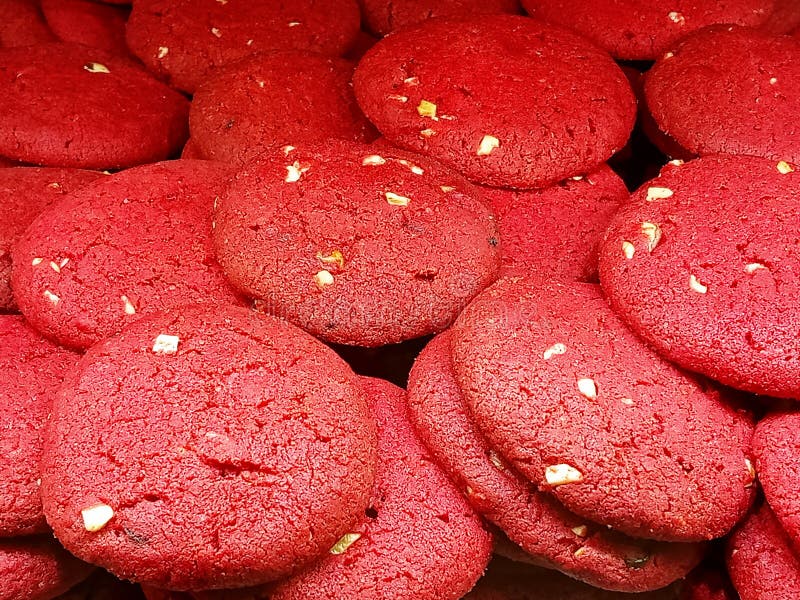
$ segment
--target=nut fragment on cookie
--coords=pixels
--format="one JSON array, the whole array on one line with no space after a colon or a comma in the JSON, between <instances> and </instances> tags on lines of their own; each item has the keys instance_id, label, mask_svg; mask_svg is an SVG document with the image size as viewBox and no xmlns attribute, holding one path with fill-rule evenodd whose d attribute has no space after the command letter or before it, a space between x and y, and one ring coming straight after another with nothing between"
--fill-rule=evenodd
<instances>
[{"instance_id":1,"label":"nut fragment on cookie","mask_svg":"<svg viewBox=\"0 0 800 600\"><path fill-rule=\"evenodd\" d=\"M158 48L157 57L159 59L163 59L169 52L169 48L164 46L162 46Z\"/></svg>"},{"instance_id":2,"label":"nut fragment on cookie","mask_svg":"<svg viewBox=\"0 0 800 600\"><path fill-rule=\"evenodd\" d=\"M91 73L103 73L107 74L111 72L104 64L96 62L88 62L82 67L87 71Z\"/></svg>"},{"instance_id":3,"label":"nut fragment on cookie","mask_svg":"<svg viewBox=\"0 0 800 600\"><path fill-rule=\"evenodd\" d=\"M334 277L329 271L325 270L321 270L314 275L314 280L318 288L322 289L333 284L334 282Z\"/></svg>"},{"instance_id":4,"label":"nut fragment on cookie","mask_svg":"<svg viewBox=\"0 0 800 600\"><path fill-rule=\"evenodd\" d=\"M747 274L751 274L761 269L765 269L768 268L764 265L760 263L750 263L746 265L745 264L745 269L744 269Z\"/></svg>"},{"instance_id":5,"label":"nut fragment on cookie","mask_svg":"<svg viewBox=\"0 0 800 600\"><path fill-rule=\"evenodd\" d=\"M583 481L583 475L580 471L568 464L557 464L549 466L545 469L545 479L548 484L554 487Z\"/></svg>"},{"instance_id":6,"label":"nut fragment on cookie","mask_svg":"<svg viewBox=\"0 0 800 600\"><path fill-rule=\"evenodd\" d=\"M499 455L495 451L490 449L487 453L487 457L488 457L493 466L499 470L504 471L505 469L505 465L503 461Z\"/></svg>"},{"instance_id":7,"label":"nut fragment on cookie","mask_svg":"<svg viewBox=\"0 0 800 600\"><path fill-rule=\"evenodd\" d=\"M577 381L577 386L580 393L585 397L589 399L593 400L597 398L597 388L595 383L593 379L589 378L582 378Z\"/></svg>"},{"instance_id":8,"label":"nut fragment on cookie","mask_svg":"<svg viewBox=\"0 0 800 600\"><path fill-rule=\"evenodd\" d=\"M661 238L662 234L660 226L654 223L645 221L641 225L641 232L648 238L648 244L647 246L648 252L652 252L658 244Z\"/></svg>"},{"instance_id":9,"label":"nut fragment on cookie","mask_svg":"<svg viewBox=\"0 0 800 600\"><path fill-rule=\"evenodd\" d=\"M690 289L698 293L702 294L706 294L708 289L706 285L702 284L696 277L695 275L690 275L689 281L689 285Z\"/></svg>"},{"instance_id":10,"label":"nut fragment on cookie","mask_svg":"<svg viewBox=\"0 0 800 600\"><path fill-rule=\"evenodd\" d=\"M680 25L684 25L686 20L684 16L679 12L673 11L668 14L668 18L674 23Z\"/></svg>"},{"instance_id":11,"label":"nut fragment on cookie","mask_svg":"<svg viewBox=\"0 0 800 600\"><path fill-rule=\"evenodd\" d=\"M130 315L135 315L136 311L135 307L126 295L122 295L120 298L123 303L124 310L125 314Z\"/></svg>"},{"instance_id":12,"label":"nut fragment on cookie","mask_svg":"<svg viewBox=\"0 0 800 600\"><path fill-rule=\"evenodd\" d=\"M44 260L43 258L39 257L35 257L32 261L32 266L39 266Z\"/></svg>"},{"instance_id":13,"label":"nut fragment on cookie","mask_svg":"<svg viewBox=\"0 0 800 600\"><path fill-rule=\"evenodd\" d=\"M747 469L749 477L749 482L744 486L747 488L751 487L754 485L756 477L756 472L754 467L752 463L749 459L745 458L744 460L746 469Z\"/></svg>"},{"instance_id":14,"label":"nut fragment on cookie","mask_svg":"<svg viewBox=\"0 0 800 600\"><path fill-rule=\"evenodd\" d=\"M296 161L291 165L286 165L287 174L285 178L285 182L290 183L297 182L301 177L304 174L310 169L310 164L302 164L298 161Z\"/></svg>"},{"instance_id":15,"label":"nut fragment on cookie","mask_svg":"<svg viewBox=\"0 0 800 600\"><path fill-rule=\"evenodd\" d=\"M436 131L432 129L425 129L421 131L420 132L420 136L423 138L429 138L434 136L438 134L437 133Z\"/></svg>"},{"instance_id":16,"label":"nut fragment on cookie","mask_svg":"<svg viewBox=\"0 0 800 600\"><path fill-rule=\"evenodd\" d=\"M487 156L491 154L494 150L500 146L500 141L496 137L489 135L484 135L480 142L477 152L477 156Z\"/></svg>"},{"instance_id":17,"label":"nut fragment on cookie","mask_svg":"<svg viewBox=\"0 0 800 600\"><path fill-rule=\"evenodd\" d=\"M221 38L222 34L220 30L218 28L214 27L213 26L210 30L213 35L218 38Z\"/></svg>"},{"instance_id":18,"label":"nut fragment on cookie","mask_svg":"<svg viewBox=\"0 0 800 600\"><path fill-rule=\"evenodd\" d=\"M385 197L388 203L393 206L401 206L406 207L410 202L410 198L396 194L392 192L385 192Z\"/></svg>"},{"instance_id":19,"label":"nut fragment on cookie","mask_svg":"<svg viewBox=\"0 0 800 600\"><path fill-rule=\"evenodd\" d=\"M386 159L379 155L367 155L362 160L362 166L378 166L386 164Z\"/></svg>"},{"instance_id":20,"label":"nut fragment on cookie","mask_svg":"<svg viewBox=\"0 0 800 600\"><path fill-rule=\"evenodd\" d=\"M387 96L387 99L392 100L399 102L404 103L408 102L409 98L407 96L395 94L391 94Z\"/></svg>"},{"instance_id":21,"label":"nut fragment on cookie","mask_svg":"<svg viewBox=\"0 0 800 600\"><path fill-rule=\"evenodd\" d=\"M589 530L588 526L584 525L582 525L571 528L572 531L576 536L584 538L587 537Z\"/></svg>"},{"instance_id":22,"label":"nut fragment on cookie","mask_svg":"<svg viewBox=\"0 0 800 600\"><path fill-rule=\"evenodd\" d=\"M346 552L351 545L361 538L361 533L346 533L336 542L329 552L335 555L340 555Z\"/></svg>"},{"instance_id":23,"label":"nut fragment on cookie","mask_svg":"<svg viewBox=\"0 0 800 600\"><path fill-rule=\"evenodd\" d=\"M341 251L337 250L333 250L330 254L324 254L321 252L317 252L316 257L317 259L326 264L336 264L340 269L344 268L345 262L344 257Z\"/></svg>"},{"instance_id":24,"label":"nut fragment on cookie","mask_svg":"<svg viewBox=\"0 0 800 600\"><path fill-rule=\"evenodd\" d=\"M566 346L562 343L555 343L543 352L543 356L544 360L548 360L556 355L561 355L565 354L567 350Z\"/></svg>"},{"instance_id":25,"label":"nut fragment on cookie","mask_svg":"<svg viewBox=\"0 0 800 600\"><path fill-rule=\"evenodd\" d=\"M629 260L633 258L635 254L635 247L631 242L627 241L622 241L622 249L625 256Z\"/></svg>"},{"instance_id":26,"label":"nut fragment on cookie","mask_svg":"<svg viewBox=\"0 0 800 600\"><path fill-rule=\"evenodd\" d=\"M665 187L648 187L647 193L646 200L651 201L671 198L674 194L673 190Z\"/></svg>"},{"instance_id":27,"label":"nut fragment on cookie","mask_svg":"<svg viewBox=\"0 0 800 600\"><path fill-rule=\"evenodd\" d=\"M784 174L788 174L795 171L795 167L786 161L781 161L777 163L776 167L779 173Z\"/></svg>"},{"instance_id":28,"label":"nut fragment on cookie","mask_svg":"<svg viewBox=\"0 0 800 600\"><path fill-rule=\"evenodd\" d=\"M84 526L87 532L97 532L103 529L114 516L114 510L108 505L100 503L80 510Z\"/></svg>"},{"instance_id":29,"label":"nut fragment on cookie","mask_svg":"<svg viewBox=\"0 0 800 600\"><path fill-rule=\"evenodd\" d=\"M158 354L172 355L177 353L180 340L178 336L163 334L159 334L156 338L153 345L152 350L153 353Z\"/></svg>"},{"instance_id":30,"label":"nut fragment on cookie","mask_svg":"<svg viewBox=\"0 0 800 600\"><path fill-rule=\"evenodd\" d=\"M43 296L54 305L57 305L60 301L60 297L48 290L43 291Z\"/></svg>"},{"instance_id":31,"label":"nut fragment on cookie","mask_svg":"<svg viewBox=\"0 0 800 600\"><path fill-rule=\"evenodd\" d=\"M417 113L422 117L427 117L437 121L437 105L429 101L422 99L417 107Z\"/></svg>"}]
</instances>

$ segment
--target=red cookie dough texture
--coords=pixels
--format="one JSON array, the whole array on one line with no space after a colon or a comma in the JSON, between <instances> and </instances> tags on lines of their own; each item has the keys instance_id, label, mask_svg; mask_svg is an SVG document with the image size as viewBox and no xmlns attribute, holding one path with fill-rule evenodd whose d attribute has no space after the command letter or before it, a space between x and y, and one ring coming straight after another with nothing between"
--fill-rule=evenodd
<instances>
[{"instance_id":1,"label":"red cookie dough texture","mask_svg":"<svg viewBox=\"0 0 800 600\"><path fill-rule=\"evenodd\" d=\"M0 219L0 311L16 309L16 305L11 288L11 248L38 214L55 201L101 176L98 172L70 169L14 167L16 168L0 168L0 206L2 206L2 219Z\"/></svg>"},{"instance_id":2,"label":"red cookie dough texture","mask_svg":"<svg viewBox=\"0 0 800 600\"><path fill-rule=\"evenodd\" d=\"M128 59L100 50L74 44L41 44L33 46L0 50L0 155L30 163L52 166L103 169L117 169L166 158L184 144L187 133L188 102L184 97L157 81Z\"/></svg>"},{"instance_id":3,"label":"red cookie dough texture","mask_svg":"<svg viewBox=\"0 0 800 600\"><path fill-rule=\"evenodd\" d=\"M690 36L660 58L646 76L644 90L648 108L659 129L694 154L705 155L719 153L751 155L800 163L800 42L785 36L777 36L747 28L717 26Z\"/></svg>"},{"instance_id":4,"label":"red cookie dough texture","mask_svg":"<svg viewBox=\"0 0 800 600\"><path fill-rule=\"evenodd\" d=\"M0 541L0 600L50 600L67 591L90 575L94 567L80 561L64 550L51 535L43 536L14 538Z\"/></svg>"},{"instance_id":5,"label":"red cookie dough texture","mask_svg":"<svg viewBox=\"0 0 800 600\"><path fill-rule=\"evenodd\" d=\"M277 585L269 596L270 600L320 600L332 598L355 598L369 600L412 598L416 600L458 600L472 588L482 573L491 556L492 542L479 517L445 475L431 461L426 450L418 440L408 419L405 392L386 381L364 379L378 427L378 466L371 504L362 523L341 539L329 555L308 570Z\"/></svg>"},{"instance_id":6,"label":"red cookie dough texture","mask_svg":"<svg viewBox=\"0 0 800 600\"><path fill-rule=\"evenodd\" d=\"M636 102L625 76L609 56L571 32L521 16L504 15L435 21L388 36L374 46L359 63L354 78L355 95L364 112L390 142L437 158L476 182L504 187L523 188L542 187L592 170L625 145L635 120Z\"/></svg>"},{"instance_id":7,"label":"red cookie dough texture","mask_svg":"<svg viewBox=\"0 0 800 600\"><path fill-rule=\"evenodd\" d=\"M73 42L125 55L129 53L125 39L125 26L129 10L120 7L105 5L94 0L41 0L41 7L48 25L58 38L66 42Z\"/></svg>"},{"instance_id":8,"label":"red cookie dough texture","mask_svg":"<svg viewBox=\"0 0 800 600\"><path fill-rule=\"evenodd\" d=\"M229 285L214 258L210 233L214 198L223 190L230 173L227 167L219 163L180 160L143 166L106 177L70 195L40 214L12 250L13 267L12 284L19 308L30 322L45 335L69 347L84 348L118 331L126 324L146 314L194 301L221 305L242 303Z\"/></svg>"},{"instance_id":9,"label":"red cookie dough texture","mask_svg":"<svg viewBox=\"0 0 800 600\"><path fill-rule=\"evenodd\" d=\"M296 0L292 2L277 2L273 0L137 0L128 21L127 40L131 51L141 59L149 70L169 80L170 84L192 94L214 69L260 52L275 50L307 50L333 56L343 55L355 40L359 30L360 16L356 0Z\"/></svg>"},{"instance_id":10,"label":"red cookie dough texture","mask_svg":"<svg viewBox=\"0 0 800 600\"><path fill-rule=\"evenodd\" d=\"M800 26L800 4L795 0L775 0L775 8L767 22L763 24L761 28L773 34L779 35L788 33Z\"/></svg>"},{"instance_id":11,"label":"red cookie dough texture","mask_svg":"<svg viewBox=\"0 0 800 600\"><path fill-rule=\"evenodd\" d=\"M531 16L569 28L586 37L618 59L631 60L653 60L674 46L677 41L698 29L715 24L735 24L755 27L766 23L775 8L775 0L603 0L588 2L579 2L564 0L522 0L523 7Z\"/></svg>"},{"instance_id":12,"label":"red cookie dough texture","mask_svg":"<svg viewBox=\"0 0 800 600\"><path fill-rule=\"evenodd\" d=\"M683 581L677 600L740 600L735 591L725 571L724 565L709 561L696 569Z\"/></svg>"},{"instance_id":13,"label":"red cookie dough texture","mask_svg":"<svg viewBox=\"0 0 800 600\"><path fill-rule=\"evenodd\" d=\"M784 531L766 503L744 521L728 541L726 561L729 573L741 600L795 600L800 597L800 560Z\"/></svg>"},{"instance_id":14,"label":"red cookie dough texture","mask_svg":"<svg viewBox=\"0 0 800 600\"><path fill-rule=\"evenodd\" d=\"M535 490L534 486L523 478L492 448L470 420L461 391L455 379L450 352L451 333L447 331L434 338L418 357L409 377L409 404L412 419L422 440L442 467L465 494L472 505L530 554L527 559L539 565L557 569L575 578L599 587L628 592L638 592L661 588L686 575L702 558L705 548L700 544L661 543L630 538L570 513L549 495Z\"/></svg>"},{"instance_id":15,"label":"red cookie dough texture","mask_svg":"<svg viewBox=\"0 0 800 600\"><path fill-rule=\"evenodd\" d=\"M190 126L193 141L204 158L239 164L246 163L266 151L279 149L285 145L312 142L338 138L367 142L372 140L377 134L356 103L350 84L355 64L345 60L302 51L266 53L218 70L212 77L199 87L193 98L190 113Z\"/></svg>"},{"instance_id":16,"label":"red cookie dough texture","mask_svg":"<svg viewBox=\"0 0 800 600\"><path fill-rule=\"evenodd\" d=\"M176 590L242 587L259 584L287 575L328 552L360 520L369 502L376 460L375 426L358 379L338 356L317 340L285 322L238 307L188 305L141 320L91 349L68 379L55 401L42 462L42 499L46 515L58 538L75 554L125 579Z\"/></svg>"},{"instance_id":17,"label":"red cookie dough texture","mask_svg":"<svg viewBox=\"0 0 800 600\"><path fill-rule=\"evenodd\" d=\"M242 292L263 300L264 311L278 314L326 341L359 346L379 346L417 337L446 328L468 301L493 280L499 264L498 239L493 215L477 198L477 193L465 180L423 157L411 153L331 140L323 145L278 151L238 175L218 203L214 239L218 258L230 281Z\"/></svg>"},{"instance_id":18,"label":"red cookie dough texture","mask_svg":"<svg viewBox=\"0 0 800 600\"><path fill-rule=\"evenodd\" d=\"M189 138L183 148L181 154L181 159L198 160L204 159L197 144L193 140L192 138Z\"/></svg>"},{"instance_id":19,"label":"red cookie dough texture","mask_svg":"<svg viewBox=\"0 0 800 600\"><path fill-rule=\"evenodd\" d=\"M756 466L760 481L766 498L792 543L796 552L800 552L800 412L779 412L769 415L758 424L753 441L753 451L756 456Z\"/></svg>"},{"instance_id":20,"label":"red cookie dough texture","mask_svg":"<svg viewBox=\"0 0 800 600\"><path fill-rule=\"evenodd\" d=\"M532 272L583 281L597 281L597 247L612 216L619 206L628 200L629 195L624 183L608 166L604 165L587 175L575 177L542 190L516 191L497 188L484 188L484 196L488 198L497 217L500 233L502 258L504 265L528 269Z\"/></svg>"},{"instance_id":21,"label":"red cookie dough texture","mask_svg":"<svg viewBox=\"0 0 800 600\"><path fill-rule=\"evenodd\" d=\"M566 508L588 519L632 536L671 541L698 541L724 536L746 512L753 498L755 473L748 455L752 426L749 415L732 407L717 390L670 365L644 345L611 313L597 285L534 280L516 276L505 278L475 299L454 324L452 347L454 372L475 422L494 447L529 480L558 499Z\"/></svg>"},{"instance_id":22,"label":"red cookie dough texture","mask_svg":"<svg viewBox=\"0 0 800 600\"><path fill-rule=\"evenodd\" d=\"M0 48L20 47L56 41L56 37L48 27L43 17L37 0L3 0L0 4Z\"/></svg>"},{"instance_id":23,"label":"red cookie dough texture","mask_svg":"<svg viewBox=\"0 0 800 600\"><path fill-rule=\"evenodd\" d=\"M361 0L366 26L372 31L381 36L410 26L419 24L431 18L448 18L507 13L511 14L520 13L520 5L519 0L394 0L390 2L386 0Z\"/></svg>"},{"instance_id":24,"label":"red cookie dough texture","mask_svg":"<svg viewBox=\"0 0 800 600\"><path fill-rule=\"evenodd\" d=\"M4 458L4 465L0 486L0 537L28 535L49 532L42 510L39 493L40 465L44 428L56 390L69 370L78 362L79 356L44 339L17 315L0 315L0 438L0 453Z\"/></svg>"},{"instance_id":25,"label":"red cookie dough texture","mask_svg":"<svg viewBox=\"0 0 800 600\"><path fill-rule=\"evenodd\" d=\"M121 581L102 569L97 569L91 576L65 593L57 597L56 600L142 600L142 592L139 587L131 583Z\"/></svg>"},{"instance_id":26,"label":"red cookie dough texture","mask_svg":"<svg viewBox=\"0 0 800 600\"><path fill-rule=\"evenodd\" d=\"M800 188L800 175L795 164L752 157L712 156L664 169L661 176L641 187L612 220L600 251L599 276L612 307L622 320L667 359L733 387L759 394L785 398L800 398L800 340L796 334L800 318L800 247L797 243L797 195Z\"/></svg>"}]
</instances>

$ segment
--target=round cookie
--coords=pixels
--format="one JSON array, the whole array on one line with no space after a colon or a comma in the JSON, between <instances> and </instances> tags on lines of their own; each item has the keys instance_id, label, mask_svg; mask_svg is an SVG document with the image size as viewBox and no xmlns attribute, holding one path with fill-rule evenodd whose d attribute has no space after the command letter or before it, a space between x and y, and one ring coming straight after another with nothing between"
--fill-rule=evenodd
<instances>
[{"instance_id":1,"label":"round cookie","mask_svg":"<svg viewBox=\"0 0 800 600\"><path fill-rule=\"evenodd\" d=\"M753 449L756 459L756 467L764 494L771 507L794 546L796 552L800 553L800 476L800 412L776 412L768 415L758 423L753 440Z\"/></svg>"},{"instance_id":2,"label":"round cookie","mask_svg":"<svg viewBox=\"0 0 800 600\"><path fill-rule=\"evenodd\" d=\"M82 170L27 167L14 167L12 168L0 168L0 204L3 208L3 217L0 221L0 311L16 309L16 305L11 288L11 248L38 214L55 201L101 176L100 173Z\"/></svg>"},{"instance_id":3,"label":"round cookie","mask_svg":"<svg viewBox=\"0 0 800 600\"><path fill-rule=\"evenodd\" d=\"M61 41L77 43L125 55L129 54L125 38L125 26L129 12L123 8L99 3L93 0L41 0L41 8L48 25Z\"/></svg>"},{"instance_id":4,"label":"round cookie","mask_svg":"<svg viewBox=\"0 0 800 600\"><path fill-rule=\"evenodd\" d=\"M181 147L186 138L188 106L187 100L150 76L131 61L104 51L74 44L39 44L32 47L0 49L0 155L31 163L52 166L100 169L118 169L165 158Z\"/></svg>"},{"instance_id":5,"label":"round cookie","mask_svg":"<svg viewBox=\"0 0 800 600\"><path fill-rule=\"evenodd\" d=\"M81 349L119 331L124 325L146 314L194 301L216 304L241 304L240 300L228 283L214 258L210 233L214 198L222 192L230 175L228 167L219 163L179 160L143 166L106 177L66 197L40 214L12 249L12 284L19 308L34 327L63 345Z\"/></svg>"},{"instance_id":6,"label":"round cookie","mask_svg":"<svg viewBox=\"0 0 800 600\"><path fill-rule=\"evenodd\" d=\"M131 51L141 59L149 70L169 80L170 84L192 94L214 69L260 52L275 50L307 50L333 56L343 55L355 40L361 20L356 0L296 0L290 3L267 0L227 1L213 0L140 0L135 2L127 25L127 40Z\"/></svg>"},{"instance_id":7,"label":"round cookie","mask_svg":"<svg viewBox=\"0 0 800 600\"><path fill-rule=\"evenodd\" d=\"M504 187L523 188L542 187L592 170L625 145L635 120L636 102L624 74L609 56L571 32L521 16L499 15L468 19L436 20L383 38L361 59L354 75L354 90L361 109L391 143L434 157L456 169L475 182Z\"/></svg>"},{"instance_id":8,"label":"round cookie","mask_svg":"<svg viewBox=\"0 0 800 600\"><path fill-rule=\"evenodd\" d=\"M66 375L77 363L79 356L44 339L17 315L0 315L0 439L0 453L4 458L2 476L0 480L0 537L18 536L49 532L42 510L39 489L40 467L44 429L56 391Z\"/></svg>"},{"instance_id":9,"label":"round cookie","mask_svg":"<svg viewBox=\"0 0 800 600\"><path fill-rule=\"evenodd\" d=\"M544 275L586 281L597 281L597 248L607 225L617 208L630 197L624 183L608 166L604 165L585 176L578 176L541 190L517 191L499 188L483 188L484 196L489 199L498 221L501 244L501 254L504 265L521 267Z\"/></svg>"},{"instance_id":10,"label":"round cookie","mask_svg":"<svg viewBox=\"0 0 800 600\"><path fill-rule=\"evenodd\" d=\"M0 4L0 48L21 47L56 41L54 34L48 27L43 17L37 0L3 0Z\"/></svg>"},{"instance_id":11,"label":"round cookie","mask_svg":"<svg viewBox=\"0 0 800 600\"><path fill-rule=\"evenodd\" d=\"M277 314L329 342L362 346L381 346L424 335L446 328L470 299L493 280L499 261L497 233L493 215L477 198L477 193L466 181L426 158L401 151L381 150L365 145L331 140L325 144L278 151L239 173L220 200L215 215L214 241L218 259L230 281L241 291L262 300L263 310Z\"/></svg>"},{"instance_id":12,"label":"round cookie","mask_svg":"<svg viewBox=\"0 0 800 600\"><path fill-rule=\"evenodd\" d=\"M755 27L765 23L774 10L776 0L603 0L592 2L568 2L564 0L522 0L523 7L531 16L572 29L589 39L618 59L629 60L653 60L674 46L677 41L698 29L717 24L735 24Z\"/></svg>"},{"instance_id":13,"label":"round cookie","mask_svg":"<svg viewBox=\"0 0 800 600\"><path fill-rule=\"evenodd\" d=\"M422 23L432 18L448 18L507 13L517 15L520 11L520 5L519 0L395 0L391 3L384 0L361 0L361 5L366 26L380 36L384 36L394 31Z\"/></svg>"},{"instance_id":14,"label":"round cookie","mask_svg":"<svg viewBox=\"0 0 800 600\"><path fill-rule=\"evenodd\" d=\"M728 541L726 561L731 578L741 600L794 600L800 596L800 559L793 549L789 540L768 505L764 503L759 509L751 514L740 526Z\"/></svg>"},{"instance_id":15,"label":"round cookie","mask_svg":"<svg viewBox=\"0 0 800 600\"><path fill-rule=\"evenodd\" d=\"M363 379L378 426L378 464L372 501L361 524L351 531L354 535L344 538L334 552L304 572L278 584L269 596L270 600L320 600L339 597L372 600L388 598L412 598L416 600L457 600L472 588L491 558L492 542L480 519L442 471L432 463L426 450L417 438L408 417L405 392L383 380Z\"/></svg>"},{"instance_id":16,"label":"round cookie","mask_svg":"<svg viewBox=\"0 0 800 600\"><path fill-rule=\"evenodd\" d=\"M409 377L409 406L412 420L420 437L443 468L464 492L471 504L525 550L536 564L557 569L593 586L628 592L639 592L661 588L686 575L702 558L705 548L699 544L662 543L629 538L570 513L549 495L537 491L498 455L469 419L461 390L455 380L450 352L451 333L447 331L434 338L418 357Z\"/></svg>"},{"instance_id":17,"label":"round cookie","mask_svg":"<svg viewBox=\"0 0 800 600\"><path fill-rule=\"evenodd\" d=\"M702 155L721 153L761 156L770 159L800 163L800 127L797 116L800 111L800 42L785 36L778 36L748 28L725 26L717 26L697 33L685 39L657 61L645 78L644 93L648 108L659 129L692 153Z\"/></svg>"},{"instance_id":18,"label":"round cookie","mask_svg":"<svg viewBox=\"0 0 800 600\"><path fill-rule=\"evenodd\" d=\"M188 305L142 319L89 350L65 383L55 401L42 462L42 499L46 517L58 537L73 553L126 579L175 590L244 587L283 577L323 555L356 524L368 505L375 467L375 428L360 382L344 362L320 342L285 322L238 307Z\"/></svg>"},{"instance_id":19,"label":"round cookie","mask_svg":"<svg viewBox=\"0 0 800 600\"><path fill-rule=\"evenodd\" d=\"M190 126L193 142L205 158L243 165L261 154L290 144L320 142L333 138L369 142L377 135L356 104L350 83L355 65L345 60L302 51L264 53L220 69L199 87L194 96L190 111Z\"/></svg>"},{"instance_id":20,"label":"round cookie","mask_svg":"<svg viewBox=\"0 0 800 600\"><path fill-rule=\"evenodd\" d=\"M626 324L669 360L729 385L750 392L784 398L800 398L800 344L795 327L800 320L800 251L796 241L797 198L800 176L794 165L753 157L728 157L720 155L666 167L658 178L645 184L612 220L600 250L599 276L613 309Z\"/></svg>"},{"instance_id":21,"label":"round cookie","mask_svg":"<svg viewBox=\"0 0 800 600\"><path fill-rule=\"evenodd\" d=\"M90 575L94 567L80 561L64 550L52 536L24 537L0 540L0 600L50 600L65 592Z\"/></svg>"},{"instance_id":22,"label":"round cookie","mask_svg":"<svg viewBox=\"0 0 800 600\"><path fill-rule=\"evenodd\" d=\"M721 393L706 382L676 369L639 341L609 309L597 285L508 276L477 297L454 324L452 346L454 371L476 425L511 464L542 490L549 492L574 513L632 536L669 541L701 541L726 534L746 512L752 501L755 474L748 456L752 427L749 415L729 404Z\"/></svg>"}]
</instances>

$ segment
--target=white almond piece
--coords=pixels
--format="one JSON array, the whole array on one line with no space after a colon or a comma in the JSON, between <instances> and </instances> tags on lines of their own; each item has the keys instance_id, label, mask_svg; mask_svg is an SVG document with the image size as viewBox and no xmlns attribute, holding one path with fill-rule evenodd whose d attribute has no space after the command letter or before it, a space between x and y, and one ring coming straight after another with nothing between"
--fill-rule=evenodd
<instances>
[{"instance_id":1,"label":"white almond piece","mask_svg":"<svg viewBox=\"0 0 800 600\"><path fill-rule=\"evenodd\" d=\"M114 510L108 505L100 503L80 510L84 526L87 532L98 532L104 528L114 516Z\"/></svg>"},{"instance_id":2,"label":"white almond piece","mask_svg":"<svg viewBox=\"0 0 800 600\"><path fill-rule=\"evenodd\" d=\"M577 469L567 464L557 464L549 466L545 469L545 479L548 484L554 487L574 483L578 483L583 481L583 474Z\"/></svg>"},{"instance_id":3,"label":"white almond piece","mask_svg":"<svg viewBox=\"0 0 800 600\"><path fill-rule=\"evenodd\" d=\"M178 336L163 334L161 334L156 337L152 349L152 353L159 354L172 355L177 353L180 340Z\"/></svg>"}]
</instances>

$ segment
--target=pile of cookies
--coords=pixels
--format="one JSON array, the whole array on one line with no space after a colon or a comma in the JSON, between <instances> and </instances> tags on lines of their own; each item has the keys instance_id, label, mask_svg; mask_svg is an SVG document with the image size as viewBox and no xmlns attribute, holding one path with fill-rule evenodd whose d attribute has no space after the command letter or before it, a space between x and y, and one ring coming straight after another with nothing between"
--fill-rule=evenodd
<instances>
[{"instance_id":1,"label":"pile of cookies","mask_svg":"<svg viewBox=\"0 0 800 600\"><path fill-rule=\"evenodd\" d=\"M793 600L800 596L800 214L800 2L787 0L565 2L560 0L133 0L3 0L0 7L0 447L7 459L0 489L0 600L312 600L317 599L470 600Z\"/></svg>"}]
</instances>

